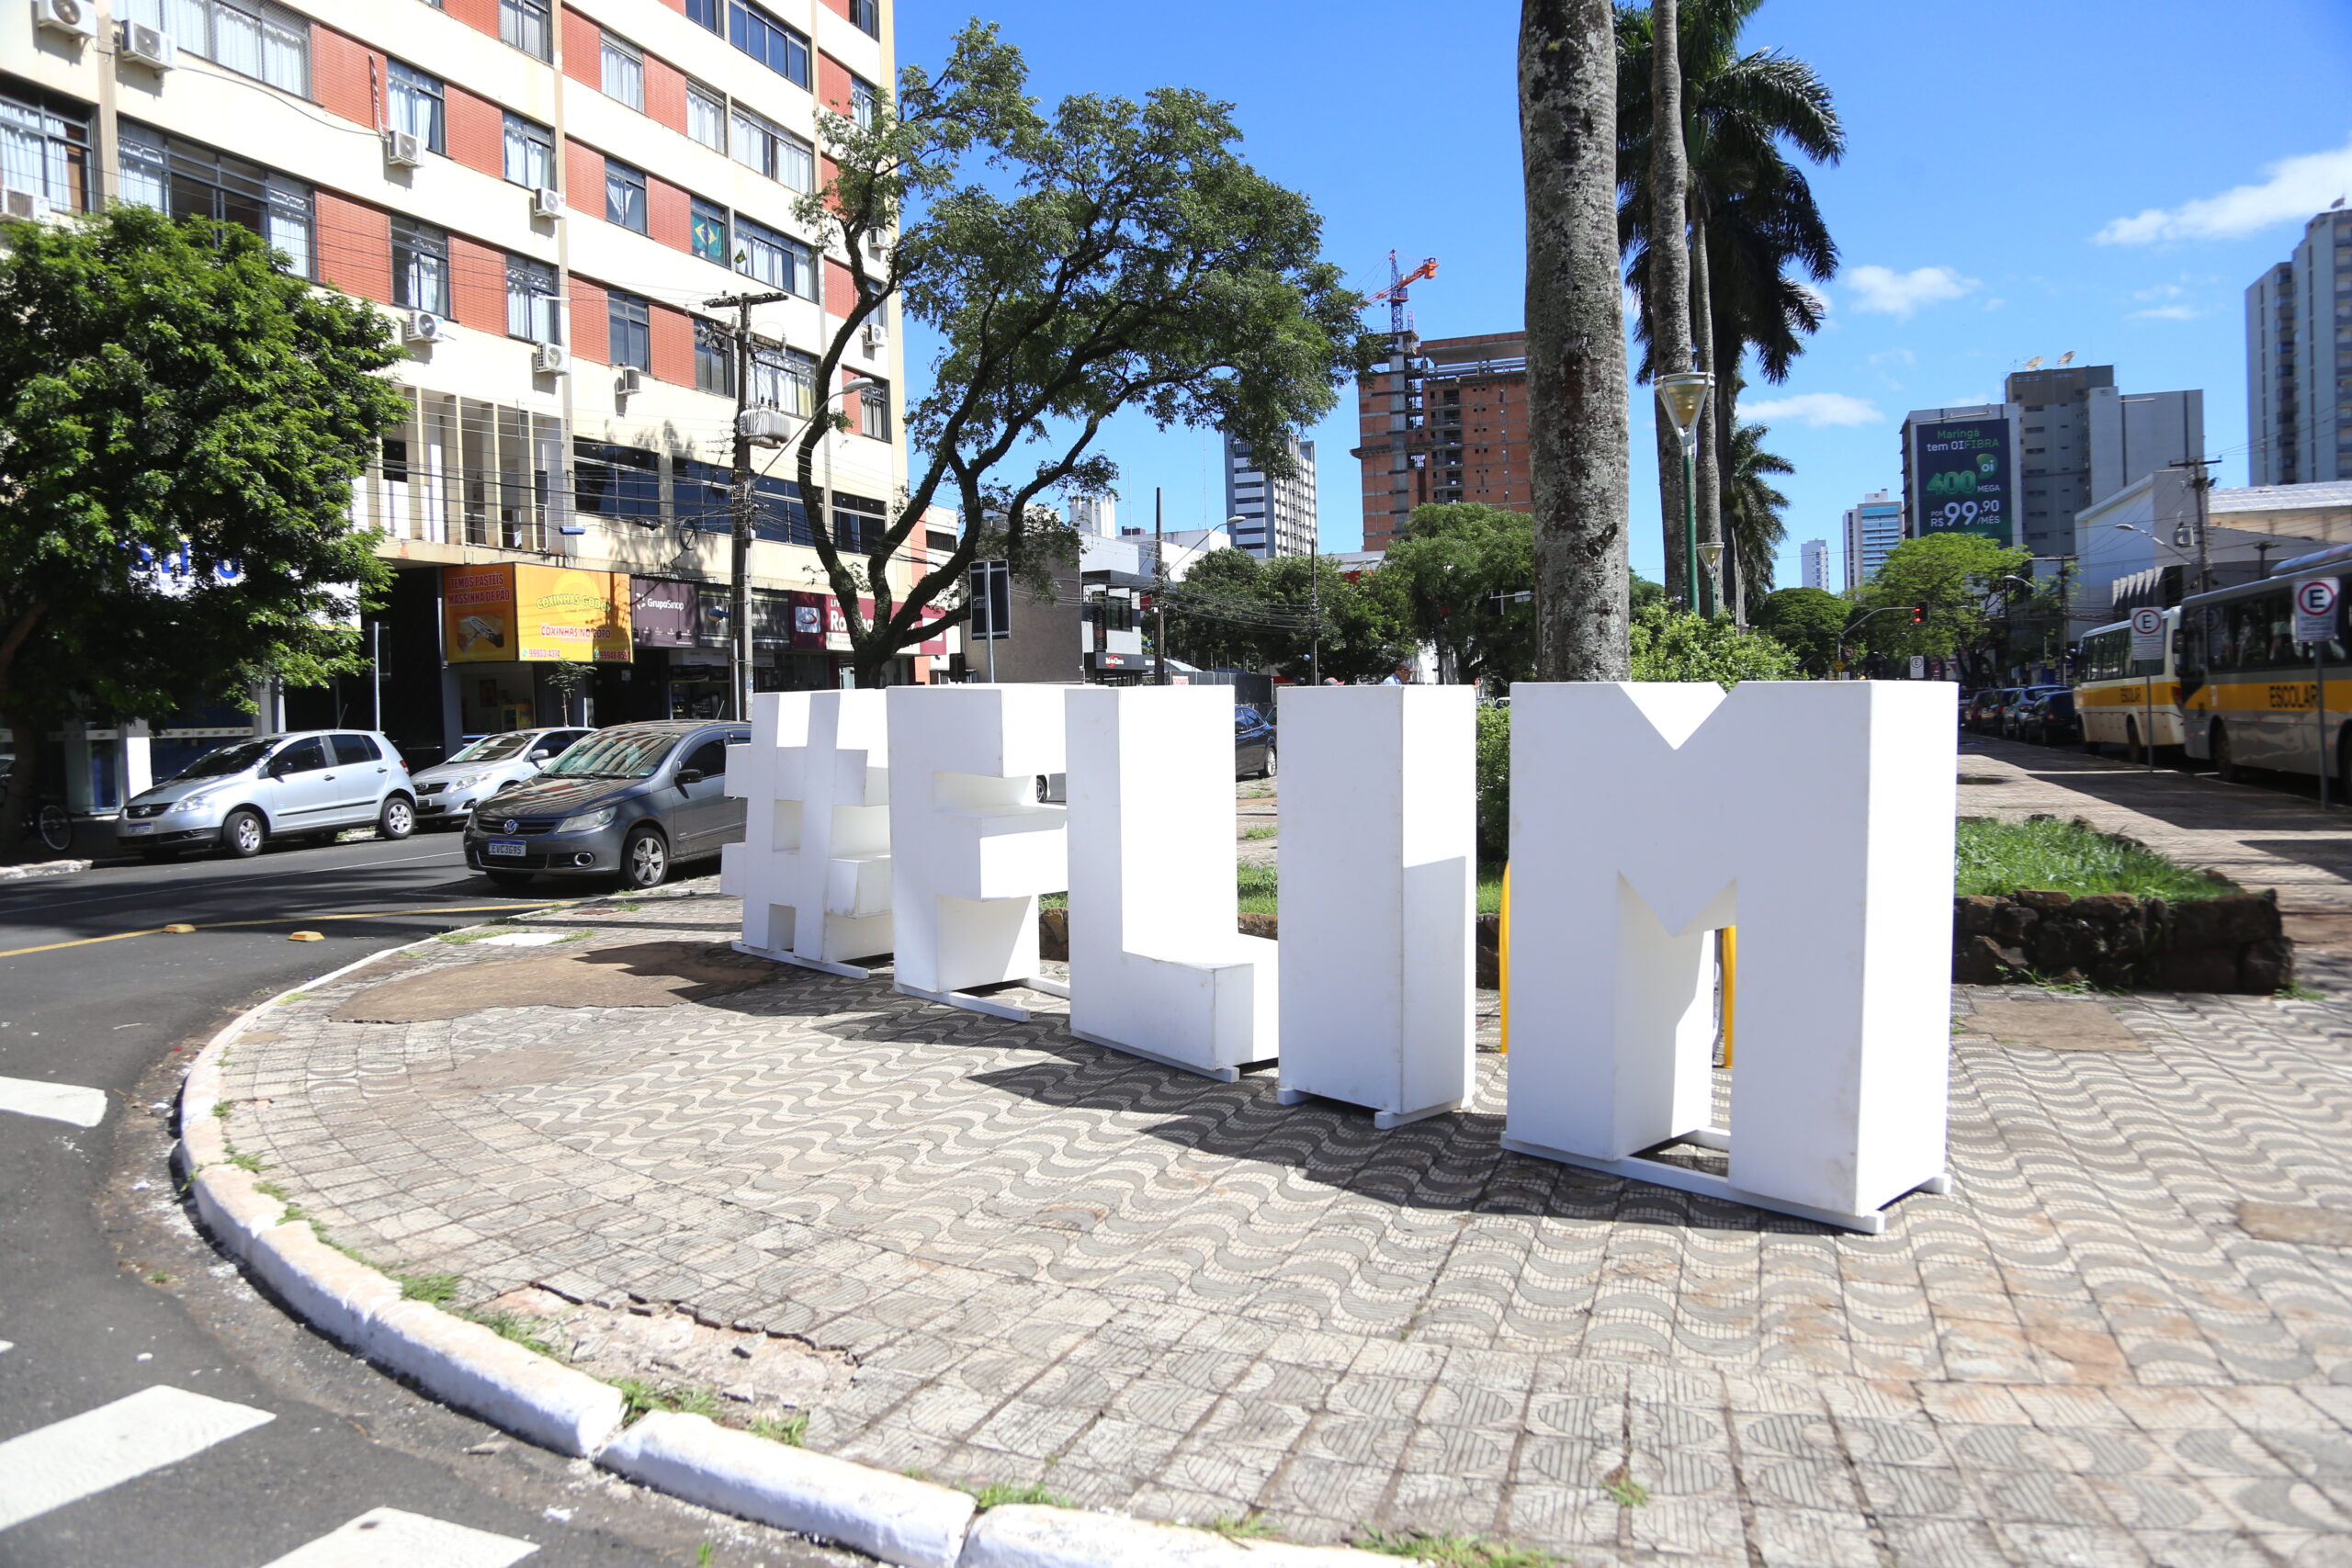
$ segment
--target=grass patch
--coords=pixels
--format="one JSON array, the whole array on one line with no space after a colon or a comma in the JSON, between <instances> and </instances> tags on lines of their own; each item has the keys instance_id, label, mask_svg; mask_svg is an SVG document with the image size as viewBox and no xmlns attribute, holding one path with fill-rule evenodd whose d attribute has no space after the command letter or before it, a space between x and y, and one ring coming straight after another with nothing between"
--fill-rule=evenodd
<instances>
[{"instance_id":1,"label":"grass patch","mask_svg":"<svg viewBox=\"0 0 2352 1568\"><path fill-rule=\"evenodd\" d=\"M1960 895L2010 895L2021 889L2057 891L2078 897L2114 893L2178 901L2221 897L2236 891L2231 885L2171 861L2127 839L2097 831L2085 824L2041 817L2018 823L1964 818L1957 825L1955 891Z\"/></svg>"},{"instance_id":2,"label":"grass patch","mask_svg":"<svg viewBox=\"0 0 2352 1568\"><path fill-rule=\"evenodd\" d=\"M466 944L481 941L492 935L501 934L494 927L482 926L441 933L437 937L437 941L452 944Z\"/></svg>"},{"instance_id":3,"label":"grass patch","mask_svg":"<svg viewBox=\"0 0 2352 1568\"><path fill-rule=\"evenodd\" d=\"M1271 866L1239 867L1238 874L1238 911L1242 913L1278 913L1278 870Z\"/></svg>"},{"instance_id":4,"label":"grass patch","mask_svg":"<svg viewBox=\"0 0 2352 1568\"><path fill-rule=\"evenodd\" d=\"M280 1002L288 1004L303 1001L310 999L311 994L306 991L295 991L287 994L279 998Z\"/></svg>"},{"instance_id":5,"label":"grass patch","mask_svg":"<svg viewBox=\"0 0 2352 1568\"><path fill-rule=\"evenodd\" d=\"M804 1446L809 1417L806 1411L797 1411L783 1416L762 1416L753 1417L749 1424L749 1429L756 1436L795 1447Z\"/></svg>"},{"instance_id":6,"label":"grass patch","mask_svg":"<svg viewBox=\"0 0 2352 1568\"><path fill-rule=\"evenodd\" d=\"M563 1348L543 1333L537 1320L507 1311L487 1312L444 1305L444 1309L485 1327L509 1341L552 1359L562 1359Z\"/></svg>"},{"instance_id":7,"label":"grass patch","mask_svg":"<svg viewBox=\"0 0 2352 1568\"><path fill-rule=\"evenodd\" d=\"M1635 1507L1646 1506L1650 1500L1649 1489L1633 1478L1628 1465L1621 1464L1603 1477L1601 1483L1603 1489L1620 1507Z\"/></svg>"},{"instance_id":8,"label":"grass patch","mask_svg":"<svg viewBox=\"0 0 2352 1568\"><path fill-rule=\"evenodd\" d=\"M1272 839L1277 835L1278 828L1273 825L1262 825L1250 828L1242 832L1238 837L1245 841L1256 841Z\"/></svg>"},{"instance_id":9,"label":"grass patch","mask_svg":"<svg viewBox=\"0 0 2352 1568\"><path fill-rule=\"evenodd\" d=\"M706 1386L656 1384L639 1379L618 1379L612 1385L623 1394L626 1420L632 1422L646 1415L660 1411L695 1415L717 1420L723 1414L717 1393Z\"/></svg>"},{"instance_id":10,"label":"grass patch","mask_svg":"<svg viewBox=\"0 0 2352 1568\"><path fill-rule=\"evenodd\" d=\"M168 1287L175 1282L175 1276L166 1270L158 1269L150 1272L146 1277L147 1283L160 1287Z\"/></svg>"},{"instance_id":11,"label":"grass patch","mask_svg":"<svg viewBox=\"0 0 2352 1568\"><path fill-rule=\"evenodd\" d=\"M1253 1513L1231 1517L1218 1517L1205 1522L1201 1528L1231 1540L1283 1540L1280 1531L1261 1514Z\"/></svg>"},{"instance_id":12,"label":"grass patch","mask_svg":"<svg viewBox=\"0 0 2352 1568\"><path fill-rule=\"evenodd\" d=\"M231 1107L229 1102L225 1100L216 1100L212 1108L212 1115L217 1119L224 1121L231 1116Z\"/></svg>"},{"instance_id":13,"label":"grass patch","mask_svg":"<svg viewBox=\"0 0 2352 1568\"><path fill-rule=\"evenodd\" d=\"M257 1175L267 1168L257 1156L243 1152L232 1152L228 1161L232 1167Z\"/></svg>"},{"instance_id":14,"label":"grass patch","mask_svg":"<svg viewBox=\"0 0 2352 1568\"><path fill-rule=\"evenodd\" d=\"M453 1302L462 1277L453 1272L390 1276L400 1285L404 1299L420 1301L433 1306L447 1307Z\"/></svg>"},{"instance_id":15,"label":"grass patch","mask_svg":"<svg viewBox=\"0 0 2352 1568\"><path fill-rule=\"evenodd\" d=\"M1352 1543L1364 1551L1399 1557L1414 1558L1445 1568L1551 1568L1555 1560L1546 1552L1475 1536L1442 1535L1415 1530L1392 1533L1368 1529Z\"/></svg>"},{"instance_id":16,"label":"grass patch","mask_svg":"<svg viewBox=\"0 0 2352 1568\"><path fill-rule=\"evenodd\" d=\"M1019 1505L1071 1507L1069 1500L1049 1491L1042 1483L1015 1485L1004 1483L991 1483L978 1486L961 1483L958 1487L974 1496L980 1512L1001 1506Z\"/></svg>"},{"instance_id":17,"label":"grass patch","mask_svg":"<svg viewBox=\"0 0 2352 1568\"><path fill-rule=\"evenodd\" d=\"M2273 994L2278 999L2313 1001L2324 999L2322 992L2298 982L2292 982Z\"/></svg>"}]
</instances>

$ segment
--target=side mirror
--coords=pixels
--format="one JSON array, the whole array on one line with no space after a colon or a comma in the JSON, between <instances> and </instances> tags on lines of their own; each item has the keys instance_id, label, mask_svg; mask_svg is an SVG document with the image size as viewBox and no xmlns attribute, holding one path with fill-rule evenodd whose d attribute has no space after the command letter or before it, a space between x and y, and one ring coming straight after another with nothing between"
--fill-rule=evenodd
<instances>
[{"instance_id":1,"label":"side mirror","mask_svg":"<svg viewBox=\"0 0 2352 1568\"><path fill-rule=\"evenodd\" d=\"M702 770L692 768L681 768L675 776L675 783L682 787L701 782L707 777Z\"/></svg>"}]
</instances>

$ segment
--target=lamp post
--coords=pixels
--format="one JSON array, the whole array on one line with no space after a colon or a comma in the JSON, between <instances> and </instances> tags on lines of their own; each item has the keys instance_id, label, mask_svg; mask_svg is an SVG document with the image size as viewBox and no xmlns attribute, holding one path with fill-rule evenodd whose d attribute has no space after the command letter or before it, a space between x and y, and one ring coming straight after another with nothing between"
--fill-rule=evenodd
<instances>
[{"instance_id":1,"label":"lamp post","mask_svg":"<svg viewBox=\"0 0 2352 1568\"><path fill-rule=\"evenodd\" d=\"M1691 370L1656 377L1655 383L1658 401L1679 434L1682 452L1686 571L1685 604L1694 614L1712 615L1712 603L1702 595L1702 581L1698 545L1695 487L1695 445L1698 422L1714 380L1710 372Z\"/></svg>"},{"instance_id":2,"label":"lamp post","mask_svg":"<svg viewBox=\"0 0 2352 1568\"><path fill-rule=\"evenodd\" d=\"M1702 542L1697 547L1704 568L1702 582L1708 592L1711 615L1713 602L1720 597L1720 563L1724 551L1724 544L1719 540Z\"/></svg>"}]
</instances>

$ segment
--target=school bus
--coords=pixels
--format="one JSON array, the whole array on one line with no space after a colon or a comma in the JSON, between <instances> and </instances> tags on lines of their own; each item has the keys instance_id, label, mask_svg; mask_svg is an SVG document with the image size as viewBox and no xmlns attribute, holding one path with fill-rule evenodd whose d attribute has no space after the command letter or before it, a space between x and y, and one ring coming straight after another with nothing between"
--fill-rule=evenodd
<instances>
[{"instance_id":1,"label":"school bus","mask_svg":"<svg viewBox=\"0 0 2352 1568\"><path fill-rule=\"evenodd\" d=\"M2132 634L2128 621L2098 628L2081 638L2076 663L2075 699L2085 750L2096 753L2105 745L2121 745L2135 761L2146 760L2145 746L2152 744L2160 750L2183 746L2185 736L2178 671L2180 609L2164 610L2164 650L2160 658L2132 658Z\"/></svg>"},{"instance_id":2,"label":"school bus","mask_svg":"<svg viewBox=\"0 0 2352 1568\"><path fill-rule=\"evenodd\" d=\"M2248 766L2317 776L2325 758L2330 779L2342 780L2352 768L2352 739L2345 728L2352 715L2352 660L2347 660L2344 601L2340 596L2334 613L2335 636L2321 645L2294 639L2296 584L2316 577L2352 578L2352 546L2337 546L2282 563L2264 581L2187 597L2180 608L2180 706L2188 756L2211 761L2218 775L2231 779Z\"/></svg>"}]
</instances>

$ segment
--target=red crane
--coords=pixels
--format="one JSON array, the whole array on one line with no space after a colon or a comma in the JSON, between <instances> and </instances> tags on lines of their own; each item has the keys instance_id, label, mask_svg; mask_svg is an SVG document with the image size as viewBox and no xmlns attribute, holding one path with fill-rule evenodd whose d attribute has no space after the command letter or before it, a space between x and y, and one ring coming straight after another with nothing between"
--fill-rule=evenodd
<instances>
[{"instance_id":1,"label":"red crane","mask_svg":"<svg viewBox=\"0 0 2352 1568\"><path fill-rule=\"evenodd\" d=\"M1440 265L1435 257L1427 258L1408 273L1399 274L1396 254L1393 249L1389 254L1391 280L1388 287L1372 297L1373 303L1386 301L1391 305L1393 335L1400 341L1407 329L1408 288L1415 281L1435 277Z\"/></svg>"}]
</instances>

